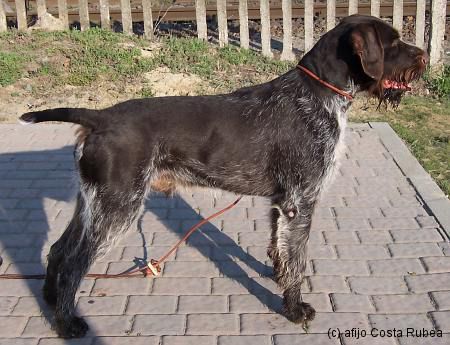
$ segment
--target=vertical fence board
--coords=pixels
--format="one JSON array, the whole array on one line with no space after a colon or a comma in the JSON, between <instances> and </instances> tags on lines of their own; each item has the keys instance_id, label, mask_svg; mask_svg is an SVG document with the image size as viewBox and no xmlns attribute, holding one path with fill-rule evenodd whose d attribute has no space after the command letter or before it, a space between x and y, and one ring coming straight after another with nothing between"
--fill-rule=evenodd
<instances>
[{"instance_id":1,"label":"vertical fence board","mask_svg":"<svg viewBox=\"0 0 450 345\"><path fill-rule=\"evenodd\" d=\"M58 17L61 21L62 23L64 28L67 29L69 28L68 12L67 7L67 0L58 0Z\"/></svg>"},{"instance_id":2,"label":"vertical fence board","mask_svg":"<svg viewBox=\"0 0 450 345\"><path fill-rule=\"evenodd\" d=\"M219 42L219 46L222 47L228 44L228 34L227 19L226 0L217 0L217 16L218 24Z\"/></svg>"},{"instance_id":3,"label":"vertical fence board","mask_svg":"<svg viewBox=\"0 0 450 345\"><path fill-rule=\"evenodd\" d=\"M292 0L282 0L283 25L283 48L281 56L281 60L292 61L295 59L295 56L292 49Z\"/></svg>"},{"instance_id":4,"label":"vertical fence board","mask_svg":"<svg viewBox=\"0 0 450 345\"><path fill-rule=\"evenodd\" d=\"M132 20L131 11L130 0L121 0L121 14L122 20L123 32L126 34L131 34L133 33L132 26Z\"/></svg>"},{"instance_id":5,"label":"vertical fence board","mask_svg":"<svg viewBox=\"0 0 450 345\"><path fill-rule=\"evenodd\" d=\"M446 10L446 0L432 0L431 5L431 25L429 46L430 66L439 66L442 62L442 58L444 34L445 30Z\"/></svg>"},{"instance_id":6,"label":"vertical fence board","mask_svg":"<svg viewBox=\"0 0 450 345\"><path fill-rule=\"evenodd\" d=\"M153 39L153 29L154 31L153 24L152 9L151 0L142 0L143 15L144 23L144 37L149 40Z\"/></svg>"},{"instance_id":7,"label":"vertical fence board","mask_svg":"<svg viewBox=\"0 0 450 345\"><path fill-rule=\"evenodd\" d=\"M249 44L249 39L248 18L248 9L247 0L239 0L239 13L240 35L240 44L241 48L248 49L249 49L250 45Z\"/></svg>"},{"instance_id":8,"label":"vertical fence board","mask_svg":"<svg viewBox=\"0 0 450 345\"><path fill-rule=\"evenodd\" d=\"M348 5L348 14L350 15L358 13L358 0L349 0Z\"/></svg>"},{"instance_id":9,"label":"vertical fence board","mask_svg":"<svg viewBox=\"0 0 450 345\"><path fill-rule=\"evenodd\" d=\"M37 13L38 17L39 18L43 16L44 16L47 11L46 7L46 3L45 0L36 0L37 9Z\"/></svg>"},{"instance_id":10,"label":"vertical fence board","mask_svg":"<svg viewBox=\"0 0 450 345\"><path fill-rule=\"evenodd\" d=\"M270 7L269 0L260 0L260 5L261 27L261 36L262 54L265 56L270 57L274 56L271 50L271 44L270 21Z\"/></svg>"},{"instance_id":11,"label":"vertical fence board","mask_svg":"<svg viewBox=\"0 0 450 345\"><path fill-rule=\"evenodd\" d=\"M206 13L206 9L205 0L197 0L195 1L196 11L196 18L197 30L198 38L202 40L207 40L207 30Z\"/></svg>"},{"instance_id":12,"label":"vertical fence board","mask_svg":"<svg viewBox=\"0 0 450 345\"><path fill-rule=\"evenodd\" d=\"M79 0L79 8L80 26L82 31L89 29L90 25L89 18L88 1L86 0Z\"/></svg>"},{"instance_id":13,"label":"vertical fence board","mask_svg":"<svg viewBox=\"0 0 450 345\"><path fill-rule=\"evenodd\" d=\"M26 30L27 28L27 18L25 5L25 1L23 0L15 0L16 10L17 20L18 30Z\"/></svg>"},{"instance_id":14,"label":"vertical fence board","mask_svg":"<svg viewBox=\"0 0 450 345\"><path fill-rule=\"evenodd\" d=\"M336 8L336 4L335 0L327 0L327 16L326 20L327 30L328 31L334 28L335 26Z\"/></svg>"},{"instance_id":15,"label":"vertical fence board","mask_svg":"<svg viewBox=\"0 0 450 345\"><path fill-rule=\"evenodd\" d=\"M416 5L416 16L415 27L416 31L415 36L415 45L421 48L424 48L424 44L425 22L425 0L417 0Z\"/></svg>"},{"instance_id":16,"label":"vertical fence board","mask_svg":"<svg viewBox=\"0 0 450 345\"><path fill-rule=\"evenodd\" d=\"M6 31L7 30L7 26L6 13L3 2L4 1L0 0L0 32Z\"/></svg>"},{"instance_id":17,"label":"vertical fence board","mask_svg":"<svg viewBox=\"0 0 450 345\"><path fill-rule=\"evenodd\" d=\"M314 40L313 33L314 29L313 12L313 8L314 0L305 0L304 5L305 6L304 13L304 22L305 44L305 53L309 51L312 48Z\"/></svg>"},{"instance_id":18,"label":"vertical fence board","mask_svg":"<svg viewBox=\"0 0 450 345\"><path fill-rule=\"evenodd\" d=\"M399 31L400 37L402 36L403 18L403 0L394 0L393 5L393 27Z\"/></svg>"},{"instance_id":19,"label":"vertical fence board","mask_svg":"<svg viewBox=\"0 0 450 345\"><path fill-rule=\"evenodd\" d=\"M99 0L100 13L101 21L101 27L104 29L110 29L110 15L109 4L109 0Z\"/></svg>"},{"instance_id":20,"label":"vertical fence board","mask_svg":"<svg viewBox=\"0 0 450 345\"><path fill-rule=\"evenodd\" d=\"M380 17L380 0L371 0L371 15L376 17Z\"/></svg>"}]
</instances>

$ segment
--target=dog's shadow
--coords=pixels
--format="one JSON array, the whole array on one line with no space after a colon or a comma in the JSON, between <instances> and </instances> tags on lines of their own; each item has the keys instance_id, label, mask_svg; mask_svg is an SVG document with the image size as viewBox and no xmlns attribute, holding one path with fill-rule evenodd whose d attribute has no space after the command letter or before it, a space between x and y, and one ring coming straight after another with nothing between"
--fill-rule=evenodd
<instances>
[{"instance_id":1,"label":"dog's shadow","mask_svg":"<svg viewBox=\"0 0 450 345\"><path fill-rule=\"evenodd\" d=\"M67 203L74 203L77 185L74 178L73 146L65 146L59 149L0 153L0 193L0 273L15 273L24 275L45 273L46 264L45 259L50 246L64 230L71 216L71 206L67 208ZM280 312L281 298L262 285L253 277L249 277L243 266L247 266L256 273L270 282L271 268L257 260L238 245L231 237L209 222L196 232L188 241L188 245L194 248L217 267L221 277L236 281L245 288L272 311ZM34 279L24 280L1 280L2 296L33 296L36 303L31 303L38 308L48 324L53 324L53 313L42 298L41 290L43 281ZM167 229L181 238L187 229L180 230L173 222L162 216L163 208L148 207L148 200L145 212L151 212ZM186 219L199 221L203 219L182 197L176 197L175 201L178 208L182 209ZM18 316L27 316L34 313L30 310L30 301L21 298L15 306L10 305L11 315ZM135 261L145 262L151 254L146 252L145 240L143 236L143 256ZM27 332L26 326L24 336L38 336ZM102 344L101 338L96 338L95 345ZM84 284L93 284L93 280L84 280ZM91 331L88 337L95 337L95 332ZM147 226L140 221L138 227ZM145 229L146 234L153 229ZM86 339L86 343L92 340Z\"/></svg>"},{"instance_id":2,"label":"dog's shadow","mask_svg":"<svg viewBox=\"0 0 450 345\"><path fill-rule=\"evenodd\" d=\"M264 278L268 284L273 284L272 277L272 267L265 264L259 261L253 256L242 248L235 240L212 223L207 223L199 228L183 245L196 249L205 259L214 264L220 274L220 278L227 278L238 283L270 310L279 313L281 310L282 298L254 279L258 277ZM180 230L176 223L166 217L166 208L151 207L152 195L146 202L145 212L150 212L170 231L175 234L181 239L191 226L205 219L197 212L197 207L193 207L181 196L177 196L173 197L172 204L176 205L176 210L183 210L183 218L190 220L182 222L186 227ZM136 264L149 261L152 253L148 253L144 244L143 247L143 257L134 259ZM144 229L145 225L142 220L145 216L144 212L137 223L138 230L143 237L146 231L151 231L151 229ZM253 273L251 278L243 267L247 266ZM212 213L218 211L219 208L209 211ZM195 267L196 261L191 262ZM218 286L213 285L213 289ZM218 217L224 217L226 214Z\"/></svg>"}]
</instances>

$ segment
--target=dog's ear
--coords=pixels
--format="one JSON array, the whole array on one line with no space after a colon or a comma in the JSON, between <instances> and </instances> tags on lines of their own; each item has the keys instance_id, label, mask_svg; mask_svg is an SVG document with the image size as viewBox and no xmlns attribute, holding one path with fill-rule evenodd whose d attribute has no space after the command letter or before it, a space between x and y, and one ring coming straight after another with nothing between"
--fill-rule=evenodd
<instances>
[{"instance_id":1,"label":"dog's ear","mask_svg":"<svg viewBox=\"0 0 450 345\"><path fill-rule=\"evenodd\" d=\"M358 24L351 32L351 43L354 53L359 56L362 67L366 75L375 80L380 80L383 74L384 58L384 50L380 40L379 35L374 25L366 24Z\"/></svg>"}]
</instances>

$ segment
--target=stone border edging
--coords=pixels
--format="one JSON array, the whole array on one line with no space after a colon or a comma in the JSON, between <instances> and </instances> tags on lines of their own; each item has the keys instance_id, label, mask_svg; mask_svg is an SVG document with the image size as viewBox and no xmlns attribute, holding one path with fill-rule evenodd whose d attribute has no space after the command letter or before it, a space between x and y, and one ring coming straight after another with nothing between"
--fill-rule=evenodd
<instances>
[{"instance_id":1,"label":"stone border edging","mask_svg":"<svg viewBox=\"0 0 450 345\"><path fill-rule=\"evenodd\" d=\"M422 199L424 203L432 212L448 239L450 239L450 200L446 197L444 193L428 174L409 150L405 144L387 122L369 122L369 126L376 130L382 142L391 155L402 172L408 179L419 195Z\"/></svg>"}]
</instances>

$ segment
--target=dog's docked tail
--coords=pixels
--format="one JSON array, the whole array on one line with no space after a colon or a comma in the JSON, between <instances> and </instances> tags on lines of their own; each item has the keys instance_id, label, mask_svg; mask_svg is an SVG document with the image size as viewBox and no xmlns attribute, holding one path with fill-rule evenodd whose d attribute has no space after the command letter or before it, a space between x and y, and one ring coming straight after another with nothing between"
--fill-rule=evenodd
<instances>
[{"instance_id":1,"label":"dog's docked tail","mask_svg":"<svg viewBox=\"0 0 450 345\"><path fill-rule=\"evenodd\" d=\"M100 120L99 111L82 108L58 108L52 109L25 113L19 118L19 122L25 125L35 123L50 121L67 122L72 123L79 124L85 127L93 129L99 125Z\"/></svg>"}]
</instances>

